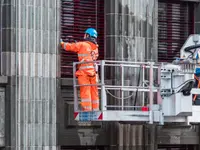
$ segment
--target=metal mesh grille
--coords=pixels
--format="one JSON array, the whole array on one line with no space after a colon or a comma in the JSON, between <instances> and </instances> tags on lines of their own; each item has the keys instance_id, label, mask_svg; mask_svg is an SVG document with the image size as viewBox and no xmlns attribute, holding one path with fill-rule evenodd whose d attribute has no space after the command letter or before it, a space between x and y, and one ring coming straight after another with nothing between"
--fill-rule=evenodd
<instances>
[{"instance_id":1,"label":"metal mesh grille","mask_svg":"<svg viewBox=\"0 0 200 150\"><path fill-rule=\"evenodd\" d=\"M170 62L172 61L174 57L180 57L180 50L185 41L189 35L193 33L194 27L194 10L193 3L191 2L186 2L175 0L159 0L158 11L158 61L166 62Z\"/></svg>"},{"instance_id":2,"label":"metal mesh grille","mask_svg":"<svg viewBox=\"0 0 200 150\"><path fill-rule=\"evenodd\" d=\"M100 54L99 58L100 60L104 58L104 0L62 0L61 11L61 38L65 41L81 41L84 35L84 31L89 27L93 27L97 29L98 33L99 54ZM76 54L62 50L61 53L61 76L71 78L72 76L72 62L77 61L78 61L77 56Z\"/></svg>"}]
</instances>

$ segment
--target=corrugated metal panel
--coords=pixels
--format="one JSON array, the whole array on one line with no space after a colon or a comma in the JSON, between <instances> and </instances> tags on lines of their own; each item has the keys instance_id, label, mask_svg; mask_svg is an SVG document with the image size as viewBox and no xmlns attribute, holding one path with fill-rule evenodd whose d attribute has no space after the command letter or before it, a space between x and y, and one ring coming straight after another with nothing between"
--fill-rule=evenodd
<instances>
[{"instance_id":1,"label":"corrugated metal panel","mask_svg":"<svg viewBox=\"0 0 200 150\"><path fill-rule=\"evenodd\" d=\"M98 40L99 48L99 52L100 54L99 59L103 59L104 57L104 0L62 0L61 7L61 36L64 41L78 41L82 40L84 35L84 31L89 27L93 27L97 29L99 35ZM70 52L67 52L63 50L61 53L61 76L64 77L72 77L72 62L77 61L77 55ZM67 37L70 36L72 37Z\"/></svg>"},{"instance_id":2,"label":"corrugated metal panel","mask_svg":"<svg viewBox=\"0 0 200 150\"><path fill-rule=\"evenodd\" d=\"M193 3L191 2L186 2L175 0L159 0L158 13L158 60L164 62L170 62L172 61L174 57L180 57L180 49L184 43L188 36L194 32L194 10Z\"/></svg>"}]
</instances>

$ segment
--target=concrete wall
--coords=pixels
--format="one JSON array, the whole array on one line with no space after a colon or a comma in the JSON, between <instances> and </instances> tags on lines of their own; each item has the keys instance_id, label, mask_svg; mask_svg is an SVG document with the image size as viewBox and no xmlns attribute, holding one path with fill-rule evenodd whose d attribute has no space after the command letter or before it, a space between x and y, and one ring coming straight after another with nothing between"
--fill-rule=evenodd
<instances>
[{"instance_id":1,"label":"concrete wall","mask_svg":"<svg viewBox=\"0 0 200 150\"><path fill-rule=\"evenodd\" d=\"M57 138L56 109L57 105L56 101L57 93L61 92L59 88L59 55L57 47L59 38L59 30L60 0L1 0L0 37L0 49L2 52L2 63L1 74L8 77L8 83L5 87L6 91L6 96L5 107L6 111L5 118L6 123L5 130L5 134L2 128L3 126L3 119L0 123L0 138L6 136L6 141L1 145L5 145L7 149L28 149L28 147L35 149L56 149L57 145ZM140 55L140 60L151 59L157 60L156 52L157 44L156 9L157 5L154 0L145 1L131 0L110 0L105 2L106 14L106 50L106 58L126 59L131 60L137 57L140 52L136 51L138 49L146 55ZM76 126L72 129L64 127L64 111L59 119L62 121L61 127L66 130L60 131L61 144L72 145L85 145L88 138L91 145L95 144L102 145L106 144L115 145L119 145L122 150L124 145L127 150L137 146L141 148L145 145L153 145L154 143L148 142L148 138L144 138L143 135L148 133L152 129L150 127L119 123L104 124L97 129L89 128L86 130L80 127L77 131ZM200 32L199 26L200 22L199 14L200 6L198 6L195 19L196 33ZM76 131L76 138L70 138ZM60 108L64 109L63 103L60 103ZM146 10L151 10L149 14L146 14ZM143 10L139 7L147 6ZM81 141L80 137L86 136ZM154 134L153 130L149 137ZM4 117L1 112L1 119ZM3 105L2 98L0 104ZM94 137L96 133L98 138ZM138 18L136 14L140 14ZM0 110L3 111L3 106ZM114 22L111 18L115 19Z\"/></svg>"},{"instance_id":2,"label":"concrete wall","mask_svg":"<svg viewBox=\"0 0 200 150\"><path fill-rule=\"evenodd\" d=\"M57 128L56 111L57 89L59 86L57 83L57 78L59 78L59 68L58 64L59 56L58 49L60 24L59 20L60 14L60 0L1 0L1 4L3 8L2 16L3 22L1 29L1 34L3 38L1 39L2 61L2 68L1 72L3 76L8 76L8 84L6 87L6 149L18 149L20 150L24 149L56 149L57 145Z\"/></svg>"}]
</instances>

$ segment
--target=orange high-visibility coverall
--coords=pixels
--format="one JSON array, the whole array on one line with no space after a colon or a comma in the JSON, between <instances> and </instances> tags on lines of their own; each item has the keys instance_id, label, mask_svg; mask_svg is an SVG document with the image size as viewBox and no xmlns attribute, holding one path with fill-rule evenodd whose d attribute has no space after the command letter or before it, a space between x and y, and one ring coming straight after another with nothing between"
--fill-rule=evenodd
<instances>
[{"instance_id":1,"label":"orange high-visibility coverall","mask_svg":"<svg viewBox=\"0 0 200 150\"><path fill-rule=\"evenodd\" d=\"M98 45L93 43L89 41L83 41L85 42L67 43L61 44L61 45L66 51L70 51L74 52L78 54L78 59L80 62L87 61L93 61L97 59L99 55L98 52ZM80 86L80 92L81 104L83 111L90 111L94 110L95 111L99 110L99 99L98 90L97 86ZM76 72L76 76L78 77L78 81L79 85L88 84L97 84L97 74L94 67L94 63L88 63L86 64L80 64L77 71Z\"/></svg>"}]
</instances>

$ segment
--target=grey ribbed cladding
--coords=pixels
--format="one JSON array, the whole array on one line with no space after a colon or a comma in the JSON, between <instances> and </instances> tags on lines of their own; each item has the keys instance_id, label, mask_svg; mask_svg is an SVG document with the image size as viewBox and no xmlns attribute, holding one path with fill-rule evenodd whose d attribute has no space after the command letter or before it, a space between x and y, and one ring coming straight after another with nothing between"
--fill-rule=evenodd
<instances>
[{"instance_id":1,"label":"grey ribbed cladding","mask_svg":"<svg viewBox=\"0 0 200 150\"><path fill-rule=\"evenodd\" d=\"M59 24L58 19L60 14L59 9L59 0L16 0L6 1L4 13L8 15L7 20L4 18L3 30L1 32L4 38L4 42L2 46L3 65L2 74L10 76L10 80L15 80L14 85L10 85L6 88L11 92L16 90L16 95L14 94L7 96L6 106L10 108L7 111L7 118L11 118L7 122L8 126L6 130L9 141L6 144L7 147L11 147L15 149L56 149L57 144L56 141L57 136L56 115L56 98L58 85L56 80L59 74L57 72L58 69L57 58L59 58L57 46L59 41Z\"/></svg>"},{"instance_id":2,"label":"grey ribbed cladding","mask_svg":"<svg viewBox=\"0 0 200 150\"><path fill-rule=\"evenodd\" d=\"M105 7L106 7L106 37L111 39L117 37L124 38L124 41L122 38L121 42L116 40L118 46L121 43L121 45L117 47L120 49L119 53L123 53L122 52L126 53L126 48L122 46L126 46L122 43L125 43L131 46L134 46L134 40L138 39L139 40L146 37L147 41L146 40L145 45L149 43L148 40L150 40L154 39L154 43L155 43L156 33L154 26L156 23L157 16L155 16L155 12L156 10L154 9L155 3L150 1L131 1L125 0L127 1L108 1ZM151 57L151 58L147 58L150 56L146 56L143 58L144 60L153 58L157 62L155 54L156 55L155 51L156 47L156 44L151 44L150 47L146 47L145 50L147 50L147 48L150 52L153 47L154 51L154 52ZM110 51L116 51L116 49L114 50L109 47L115 45L114 43L111 43L107 42L107 49L109 49L109 51L106 55L107 59L115 59L113 58L109 58L108 53L113 53ZM127 55L121 57L124 57L122 58L117 58L119 59L127 59ZM134 51L134 52L136 56L137 51ZM121 56L117 54L116 54L117 57ZM108 5L111 4L112 2L112 5Z\"/></svg>"},{"instance_id":3,"label":"grey ribbed cladding","mask_svg":"<svg viewBox=\"0 0 200 150\"><path fill-rule=\"evenodd\" d=\"M106 10L106 55L105 59L125 60L136 61L146 61L152 59L157 62L157 53L156 49L157 43L157 34L156 36L157 30L157 15L156 17L157 10L157 6L156 1L152 0L145 1L145 0L138 1L136 0L119 0L115 1L107 1L105 8ZM135 71L129 72L130 73L126 72L128 76L133 77ZM115 76L117 78L116 74L120 72L119 71L117 68ZM127 78L127 80L133 80L128 78ZM137 76L136 74L134 78Z\"/></svg>"},{"instance_id":4,"label":"grey ribbed cladding","mask_svg":"<svg viewBox=\"0 0 200 150\"><path fill-rule=\"evenodd\" d=\"M5 28L11 27L11 10L10 12L11 8L12 7L14 7L12 5L8 4L4 4L2 7L2 15L6 15L6 17L2 17L2 27Z\"/></svg>"},{"instance_id":5,"label":"grey ribbed cladding","mask_svg":"<svg viewBox=\"0 0 200 150\"><path fill-rule=\"evenodd\" d=\"M106 54L105 59L133 61L145 61L150 60L157 61L157 50L156 52L157 44L157 0L110 0L105 2L106 18ZM111 124L109 132L110 134L110 138L116 137L118 139L113 139L112 143L118 143L120 147L127 146L127 150L133 148L137 145L138 146L143 147L143 126L138 126L127 124ZM129 86L137 84L139 69L125 69L125 82L124 84ZM121 73L119 68L116 68L112 70L107 70L107 77L112 80L113 80L113 84L118 84L120 81ZM123 103L126 105L133 106L135 98L135 93L132 98L128 99ZM119 100L114 100L109 97L109 102L113 102L115 105L119 104ZM141 94L138 94L138 99L137 106L141 101ZM132 94L131 92L124 92L125 97L126 97ZM114 94L119 97L121 96L119 91L114 93ZM112 129L114 125L117 129Z\"/></svg>"}]
</instances>

